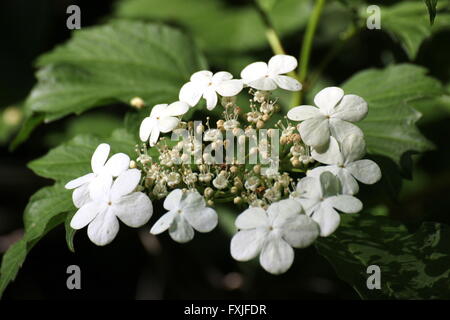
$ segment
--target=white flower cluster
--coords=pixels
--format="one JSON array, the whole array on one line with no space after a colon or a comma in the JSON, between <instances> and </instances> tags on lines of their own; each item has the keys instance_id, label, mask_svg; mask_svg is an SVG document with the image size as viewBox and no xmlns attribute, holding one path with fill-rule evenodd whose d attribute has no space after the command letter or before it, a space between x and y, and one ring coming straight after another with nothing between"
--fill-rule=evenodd
<instances>
[{"instance_id":1,"label":"white flower cluster","mask_svg":"<svg viewBox=\"0 0 450 320\"><path fill-rule=\"evenodd\" d=\"M156 235L167 231L173 240L183 243L193 239L194 231L209 232L218 225L218 213L210 207L216 203L230 201L239 206L250 205L236 218L235 225L238 230L231 240L231 256L240 262L258 257L263 268L273 274L287 272L294 260L294 248L303 248L312 244L318 236L327 237L336 230L340 222L340 213L356 213L362 209L362 202L353 196L359 191L358 182L373 184L381 178L381 171L374 161L364 159L365 145L363 133L354 123L363 119L368 113L367 103L357 95L345 95L342 89L335 87L325 88L316 95L314 101L315 106L305 105L294 107L286 114L289 120L300 123L296 126L288 121L284 125L280 120L275 126L282 131L278 138L282 151L278 159L284 172L275 171L262 176L260 164L249 166L232 160L230 164L177 163L178 152L193 142L192 137L197 133L204 133L204 139L221 148L228 143L215 139L226 130L239 131L241 125L247 121L246 132L263 128L271 116L278 111L276 100L270 100L270 92L278 88L297 92L303 86L295 79L285 75L297 68L297 60L292 56L276 55L267 62L254 62L242 70L240 79L234 79L230 73L222 71L214 74L205 70L194 73L180 91L178 101L171 104L159 104L153 107L149 116L143 120L140 129L140 139L159 152L156 160L147 153L147 147L138 150L140 155L131 166L129 157L120 153L114 155L107 161L110 149L108 144L100 144L92 157L92 173L69 182L65 188L74 189L73 200L78 210L71 222L72 229L80 229L88 225L88 237L98 245L105 245L113 240L119 229L118 219L132 227L140 227L150 219L153 210L151 200L164 198L164 208L168 211L159 218L149 232ZM224 119L217 120L217 128L209 128L205 131L203 125L195 126L181 121L181 117L204 98L208 110L214 109L220 100L224 110ZM171 146L162 142L159 134L171 132L180 127L187 127L190 131L188 140ZM235 96L248 86L251 95L250 110L242 117L241 108L237 106ZM264 158L265 152L261 145L249 149L249 155L258 154ZM273 137L275 128L269 128L268 135ZM201 150L202 144L191 150ZM266 151L269 143L265 140ZM182 156L190 158L191 154Z\"/></svg>"}]
</instances>

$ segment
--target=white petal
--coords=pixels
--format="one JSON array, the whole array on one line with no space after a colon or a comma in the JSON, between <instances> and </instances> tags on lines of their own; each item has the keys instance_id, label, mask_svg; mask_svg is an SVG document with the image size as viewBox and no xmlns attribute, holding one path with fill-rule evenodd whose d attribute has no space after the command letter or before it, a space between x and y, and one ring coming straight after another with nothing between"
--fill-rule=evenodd
<instances>
[{"instance_id":1,"label":"white petal","mask_svg":"<svg viewBox=\"0 0 450 320\"><path fill-rule=\"evenodd\" d=\"M288 224L295 220L302 211L302 207L297 201L290 199L286 199L276 202L272 203L267 210L268 215L271 221L271 225L275 228Z\"/></svg>"},{"instance_id":2,"label":"white petal","mask_svg":"<svg viewBox=\"0 0 450 320\"><path fill-rule=\"evenodd\" d=\"M230 249L231 254L234 259L238 261L247 261L257 256L261 250L268 232L267 230L262 228L247 230L242 230L235 234L231 240Z\"/></svg>"},{"instance_id":3,"label":"white petal","mask_svg":"<svg viewBox=\"0 0 450 320\"><path fill-rule=\"evenodd\" d=\"M198 84L191 82L187 82L189 83L184 84L180 90L179 95L179 100L186 103L191 106L193 106L197 105L200 99L203 94L203 87L198 85Z\"/></svg>"},{"instance_id":4,"label":"white petal","mask_svg":"<svg viewBox=\"0 0 450 320\"><path fill-rule=\"evenodd\" d=\"M329 124L331 135L336 138L337 141L341 143L345 138L351 135L358 135L363 137L364 135L361 129L357 126L349 122L344 121L337 118L330 118Z\"/></svg>"},{"instance_id":5,"label":"white petal","mask_svg":"<svg viewBox=\"0 0 450 320\"><path fill-rule=\"evenodd\" d=\"M337 141L334 137L330 137L329 145L321 147L317 147L312 150L311 155L315 160L321 163L328 164L343 164L344 160L342 155L339 149L339 145Z\"/></svg>"},{"instance_id":6,"label":"white petal","mask_svg":"<svg viewBox=\"0 0 450 320\"><path fill-rule=\"evenodd\" d=\"M220 71L220 72L215 73L212 78L212 83L216 85L217 85L225 81L230 80L233 78L232 74L228 72L224 71Z\"/></svg>"},{"instance_id":7,"label":"white petal","mask_svg":"<svg viewBox=\"0 0 450 320\"><path fill-rule=\"evenodd\" d=\"M341 168L335 165L328 165L326 166L319 166L313 169L307 171L307 177L310 177L319 179L321 174L324 172L328 171L336 175L340 169Z\"/></svg>"},{"instance_id":8,"label":"white petal","mask_svg":"<svg viewBox=\"0 0 450 320\"><path fill-rule=\"evenodd\" d=\"M364 156L365 152L365 144L364 137L360 135L351 134L344 138L341 144L342 154L346 164L360 159Z\"/></svg>"},{"instance_id":9,"label":"white petal","mask_svg":"<svg viewBox=\"0 0 450 320\"><path fill-rule=\"evenodd\" d=\"M285 90L294 91L299 91L303 88L302 87L301 83L297 80L291 77L282 75L277 75L279 76L275 76L272 78L278 86L279 87Z\"/></svg>"},{"instance_id":10,"label":"white petal","mask_svg":"<svg viewBox=\"0 0 450 320\"><path fill-rule=\"evenodd\" d=\"M283 238L287 243L293 247L298 248L303 248L307 247L313 243L319 235L320 231L319 226L315 221L308 216L304 214L298 214L296 219L287 224L283 228Z\"/></svg>"},{"instance_id":11,"label":"white petal","mask_svg":"<svg viewBox=\"0 0 450 320\"><path fill-rule=\"evenodd\" d=\"M234 79L232 80L224 81L216 86L216 90L221 96L225 97L229 97L237 95L243 88L243 84L242 80Z\"/></svg>"},{"instance_id":12,"label":"white petal","mask_svg":"<svg viewBox=\"0 0 450 320\"><path fill-rule=\"evenodd\" d=\"M268 70L270 75L278 75L287 73L293 71L297 66L297 60L295 57L288 55L275 55L269 60L268 65Z\"/></svg>"},{"instance_id":13,"label":"white petal","mask_svg":"<svg viewBox=\"0 0 450 320\"><path fill-rule=\"evenodd\" d=\"M178 102L171 103L166 109L164 113L167 116L174 116L172 117L184 115L189 109L189 105L187 103L180 101L176 101Z\"/></svg>"},{"instance_id":14,"label":"white petal","mask_svg":"<svg viewBox=\"0 0 450 320\"><path fill-rule=\"evenodd\" d=\"M341 89L337 87L329 87L322 90L316 95L314 99L314 102L322 111L323 109L324 113L329 114L333 111L334 108L344 96L344 91Z\"/></svg>"},{"instance_id":15,"label":"white petal","mask_svg":"<svg viewBox=\"0 0 450 320\"><path fill-rule=\"evenodd\" d=\"M180 205L179 209L184 213L194 213L204 209L206 205L206 203L203 196L198 193L197 191L192 191L194 192L189 192L185 193L180 203Z\"/></svg>"},{"instance_id":16,"label":"white petal","mask_svg":"<svg viewBox=\"0 0 450 320\"><path fill-rule=\"evenodd\" d=\"M175 211L169 211L161 217L160 218L153 226L150 231L151 234L157 235L167 230L172 224L177 214Z\"/></svg>"},{"instance_id":17,"label":"white petal","mask_svg":"<svg viewBox=\"0 0 450 320\"><path fill-rule=\"evenodd\" d=\"M180 202L182 198L183 194L183 191L180 189L176 189L171 192L168 195L165 200L163 205L165 209L170 211L173 210L178 210L180 207Z\"/></svg>"},{"instance_id":18,"label":"white petal","mask_svg":"<svg viewBox=\"0 0 450 320\"><path fill-rule=\"evenodd\" d=\"M193 229L185 219L179 214L177 214L173 222L169 228L169 233L172 239L177 242L182 243L188 242L189 241L193 239L194 235L194 231Z\"/></svg>"},{"instance_id":19,"label":"white petal","mask_svg":"<svg viewBox=\"0 0 450 320\"><path fill-rule=\"evenodd\" d=\"M266 227L270 224L265 210L259 207L250 207L244 211L236 218L235 222L235 226L239 229L249 229L261 227Z\"/></svg>"},{"instance_id":20,"label":"white petal","mask_svg":"<svg viewBox=\"0 0 450 320\"><path fill-rule=\"evenodd\" d=\"M141 141L147 141L149 138L153 128L155 127L156 123L155 119L149 118L151 117L145 117L140 126L139 136L140 136Z\"/></svg>"},{"instance_id":21,"label":"white petal","mask_svg":"<svg viewBox=\"0 0 450 320\"><path fill-rule=\"evenodd\" d=\"M113 180L112 176L109 174L104 173L100 175L93 179L89 185L89 194L91 199L96 200L101 200L106 199L110 191Z\"/></svg>"},{"instance_id":22,"label":"white petal","mask_svg":"<svg viewBox=\"0 0 450 320\"><path fill-rule=\"evenodd\" d=\"M203 209L195 212L193 211L184 211L183 213L185 218L194 229L200 232L209 232L213 230L217 225L218 221L218 217L216 211L211 208L203 208Z\"/></svg>"},{"instance_id":23,"label":"white petal","mask_svg":"<svg viewBox=\"0 0 450 320\"><path fill-rule=\"evenodd\" d=\"M295 107L288 111L287 116L290 120L297 121L303 121L312 118L319 117L323 117L323 115L317 107L307 105L303 105L301 106Z\"/></svg>"},{"instance_id":24,"label":"white petal","mask_svg":"<svg viewBox=\"0 0 450 320\"><path fill-rule=\"evenodd\" d=\"M329 236L336 230L340 223L340 217L338 213L329 205L322 203L317 209L312 216L312 219L318 223L320 227L320 236L325 237Z\"/></svg>"},{"instance_id":25,"label":"white petal","mask_svg":"<svg viewBox=\"0 0 450 320\"><path fill-rule=\"evenodd\" d=\"M268 67L266 63L264 62L254 62L247 66L242 70L240 75L241 77L244 81L244 83L248 84L248 82L255 81L253 80L259 79L268 75Z\"/></svg>"},{"instance_id":26,"label":"white petal","mask_svg":"<svg viewBox=\"0 0 450 320\"><path fill-rule=\"evenodd\" d=\"M358 96L354 95L345 95L342 99L340 103L336 106L332 114L333 117L336 117L346 121L352 122L356 122L361 120L367 115L368 111L368 106L366 101L362 98Z\"/></svg>"},{"instance_id":27,"label":"white petal","mask_svg":"<svg viewBox=\"0 0 450 320\"><path fill-rule=\"evenodd\" d=\"M300 180L297 185L296 190L304 196L308 198L320 198L322 195L321 191L321 187L319 179L312 177L305 177L301 179Z\"/></svg>"},{"instance_id":28,"label":"white petal","mask_svg":"<svg viewBox=\"0 0 450 320\"><path fill-rule=\"evenodd\" d=\"M103 246L110 243L116 236L118 232L119 228L119 223L116 217L111 210L105 209L97 215L93 221L89 224L88 229L88 236L90 240L94 243L99 246Z\"/></svg>"},{"instance_id":29,"label":"white petal","mask_svg":"<svg viewBox=\"0 0 450 320\"><path fill-rule=\"evenodd\" d=\"M155 119L162 116L165 112L168 106L168 104L158 104L154 106L153 106L152 110L151 108L150 118Z\"/></svg>"},{"instance_id":30,"label":"white petal","mask_svg":"<svg viewBox=\"0 0 450 320\"><path fill-rule=\"evenodd\" d=\"M118 176L114 182L111 188L111 200L115 201L124 196L134 191L138 184L141 178L141 172L137 169L129 169Z\"/></svg>"},{"instance_id":31,"label":"white petal","mask_svg":"<svg viewBox=\"0 0 450 320\"><path fill-rule=\"evenodd\" d=\"M277 84L276 83L273 79L264 77L248 82L247 85L255 89L260 90L269 91L274 90L277 88Z\"/></svg>"},{"instance_id":32,"label":"white petal","mask_svg":"<svg viewBox=\"0 0 450 320\"><path fill-rule=\"evenodd\" d=\"M217 94L213 87L208 87L205 92L204 91L203 97L206 101L207 109L210 110L214 109L217 104L218 98L217 99Z\"/></svg>"},{"instance_id":33,"label":"white petal","mask_svg":"<svg viewBox=\"0 0 450 320\"><path fill-rule=\"evenodd\" d=\"M114 177L116 177L129 168L130 160L129 156L123 153L117 153L112 156L106 163L104 167L103 171L113 176Z\"/></svg>"},{"instance_id":34,"label":"white petal","mask_svg":"<svg viewBox=\"0 0 450 320\"><path fill-rule=\"evenodd\" d=\"M265 270L273 274L280 274L285 272L289 269L293 262L294 258L294 251L290 245L285 241L278 237L273 237L267 240L266 241L261 251L260 259L260 263Z\"/></svg>"},{"instance_id":35,"label":"white petal","mask_svg":"<svg viewBox=\"0 0 450 320\"><path fill-rule=\"evenodd\" d=\"M339 168L336 173L340 181L342 188L342 194L351 195L357 194L359 190L359 186L356 180L352 175L347 168Z\"/></svg>"},{"instance_id":36,"label":"white petal","mask_svg":"<svg viewBox=\"0 0 450 320\"><path fill-rule=\"evenodd\" d=\"M347 165L348 171L359 181L366 184L373 184L381 179L381 171L378 165L374 162L365 158L364 160L355 161Z\"/></svg>"},{"instance_id":37,"label":"white petal","mask_svg":"<svg viewBox=\"0 0 450 320\"><path fill-rule=\"evenodd\" d=\"M158 127L154 127L151 132L151 133L149 141L149 145L152 147L156 144L159 138L160 132L159 128Z\"/></svg>"},{"instance_id":38,"label":"white petal","mask_svg":"<svg viewBox=\"0 0 450 320\"><path fill-rule=\"evenodd\" d=\"M202 70L202 71L195 72L195 73L191 75L190 79L192 82L203 83L207 83L211 81L213 76L213 73L210 71L206 70Z\"/></svg>"},{"instance_id":39,"label":"white petal","mask_svg":"<svg viewBox=\"0 0 450 320\"><path fill-rule=\"evenodd\" d=\"M106 208L103 206L98 202L91 201L83 206L79 209L77 211L73 217L70 223L71 228L78 230L83 228L91 222L97 215L100 212Z\"/></svg>"},{"instance_id":40,"label":"white petal","mask_svg":"<svg viewBox=\"0 0 450 320\"><path fill-rule=\"evenodd\" d=\"M92 179L96 176L92 173L90 173L75 179L68 182L65 186L66 189L74 189L79 187L92 181Z\"/></svg>"},{"instance_id":41,"label":"white petal","mask_svg":"<svg viewBox=\"0 0 450 320\"><path fill-rule=\"evenodd\" d=\"M169 116L167 117L161 118L158 122L158 128L160 132L166 133L171 131L177 127L180 121L180 119L176 117Z\"/></svg>"},{"instance_id":42,"label":"white petal","mask_svg":"<svg viewBox=\"0 0 450 320\"><path fill-rule=\"evenodd\" d=\"M105 143L101 143L96 149L91 159L91 166L94 173L98 173L103 167L108 157L110 150L110 146Z\"/></svg>"},{"instance_id":43,"label":"white petal","mask_svg":"<svg viewBox=\"0 0 450 320\"><path fill-rule=\"evenodd\" d=\"M89 184L85 184L75 189L72 194L72 199L75 206L75 207L80 208L87 203L91 201L90 195L89 192Z\"/></svg>"},{"instance_id":44,"label":"white petal","mask_svg":"<svg viewBox=\"0 0 450 320\"><path fill-rule=\"evenodd\" d=\"M315 117L317 118L312 118L304 121L299 124L298 127L299 132L302 139L307 145L315 147L320 146L326 145L329 141L330 133L329 126L329 122L327 118L323 117Z\"/></svg>"},{"instance_id":45,"label":"white petal","mask_svg":"<svg viewBox=\"0 0 450 320\"><path fill-rule=\"evenodd\" d=\"M147 223L152 215L153 211L153 207L151 202L148 196L141 192L135 192L128 195L121 197L119 201L113 204L114 213L122 222L131 227L137 228Z\"/></svg>"},{"instance_id":46,"label":"white petal","mask_svg":"<svg viewBox=\"0 0 450 320\"><path fill-rule=\"evenodd\" d=\"M339 196L335 196L327 198L324 202L328 205L329 205L338 210L345 213L356 213L362 210L363 206L362 202L357 198L349 195L337 195Z\"/></svg>"}]
</instances>

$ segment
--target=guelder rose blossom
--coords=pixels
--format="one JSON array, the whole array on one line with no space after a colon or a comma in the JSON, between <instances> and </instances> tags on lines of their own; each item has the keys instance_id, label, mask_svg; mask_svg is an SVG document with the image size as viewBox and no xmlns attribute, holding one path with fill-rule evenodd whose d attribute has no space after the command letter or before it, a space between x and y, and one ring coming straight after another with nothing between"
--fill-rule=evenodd
<instances>
[{"instance_id":1,"label":"guelder rose blossom","mask_svg":"<svg viewBox=\"0 0 450 320\"><path fill-rule=\"evenodd\" d=\"M342 186L342 193L351 195L356 194L359 190L359 186L357 181L367 184L373 184L381 179L381 171L379 167L374 161L366 159L360 160L365 155L365 143L363 137L356 135L350 135L343 140L340 149L337 140L332 137L330 139L330 146L327 152L322 154L312 151L312 157L316 160L329 166L320 166L308 171L306 176L319 177L324 171L329 171L337 176L341 182Z\"/></svg>"},{"instance_id":2,"label":"guelder rose blossom","mask_svg":"<svg viewBox=\"0 0 450 320\"><path fill-rule=\"evenodd\" d=\"M224 97L229 97L237 95L242 90L243 86L242 80L232 79L234 77L228 72L222 71L214 74L210 71L205 70L196 72L192 75L189 82L183 85L179 94L179 100L193 106L197 105L202 96L207 102L207 109L211 110L216 107L218 99L217 94L218 94Z\"/></svg>"},{"instance_id":3,"label":"guelder rose blossom","mask_svg":"<svg viewBox=\"0 0 450 320\"><path fill-rule=\"evenodd\" d=\"M159 234L169 229L169 234L173 240L182 243L192 240L194 236L194 229L201 233L209 232L215 228L218 222L218 217L215 210L207 207L204 198L196 191L186 191L184 192L180 189L175 189L166 198L164 202L164 208L169 211L160 218L151 229L150 232L155 235Z\"/></svg>"},{"instance_id":4,"label":"guelder rose blossom","mask_svg":"<svg viewBox=\"0 0 450 320\"><path fill-rule=\"evenodd\" d=\"M291 91L297 91L301 90L302 86L296 79L283 75L292 71L297 68L297 62L296 58L288 55L275 55L269 60L268 64L264 62L254 62L243 69L241 73L241 77L245 84L248 86L258 90L263 90L267 91L274 90L278 87Z\"/></svg>"},{"instance_id":5,"label":"guelder rose blossom","mask_svg":"<svg viewBox=\"0 0 450 320\"><path fill-rule=\"evenodd\" d=\"M97 245L102 246L111 242L115 237L119 229L119 219L128 226L133 227L139 227L145 224L151 217L153 210L152 204L148 196L141 192L134 191L138 185L142 175L138 169L129 169L118 176L116 180L95 195L95 197L85 204L76 212L71 221L70 225L73 229L78 230L83 228L88 225L88 236L91 241Z\"/></svg>"},{"instance_id":6,"label":"guelder rose blossom","mask_svg":"<svg viewBox=\"0 0 450 320\"><path fill-rule=\"evenodd\" d=\"M129 168L130 159L125 153L119 153L115 154L107 161L110 151L110 146L105 143L101 143L96 149L91 159L91 167L93 172L70 181L65 186L66 189L75 189L72 195L72 198L75 206L79 208L90 200L91 196L95 196L98 192L102 192L103 188L111 183L113 177L116 177Z\"/></svg>"},{"instance_id":7,"label":"guelder rose blossom","mask_svg":"<svg viewBox=\"0 0 450 320\"><path fill-rule=\"evenodd\" d=\"M298 130L303 140L308 146L319 147L327 146L331 136L335 137L338 141L341 141L350 134L355 134L363 136L362 131L355 125L351 123L362 120L367 115L368 109L367 103L361 97L354 95L344 95L344 91L340 88L336 87L328 87L319 92L314 98L314 102L317 107L306 105L299 106L292 109L288 112L287 117L291 120L302 122L298 125Z\"/></svg>"},{"instance_id":8,"label":"guelder rose blossom","mask_svg":"<svg viewBox=\"0 0 450 320\"><path fill-rule=\"evenodd\" d=\"M183 102L178 101L169 105L167 104L161 104L155 105L152 109L149 117L147 117L142 121L139 134L142 141L149 141L150 146L154 146L158 140L161 132L166 133L171 131L175 129L178 125L180 121L179 117L185 114L189 110L189 106Z\"/></svg>"},{"instance_id":9,"label":"guelder rose blossom","mask_svg":"<svg viewBox=\"0 0 450 320\"><path fill-rule=\"evenodd\" d=\"M268 207L267 211L259 207L251 207L239 215L234 223L239 230L234 236L231 241L231 254L233 258L239 261L247 261L259 255L259 260L262 267L267 271L273 274L278 274L286 272L292 264L294 259L294 251L291 247L298 248L303 248L312 244L319 234L319 227L311 218L304 214L301 205L297 202L291 199L286 199L272 204Z\"/></svg>"},{"instance_id":10,"label":"guelder rose blossom","mask_svg":"<svg viewBox=\"0 0 450 320\"><path fill-rule=\"evenodd\" d=\"M346 213L358 213L362 208L362 204L360 200L350 195L345 195L341 194L341 187L339 179L329 171L321 174L319 178L313 177L306 177L301 179L297 186L297 194L295 199L302 205L306 212L306 214L319 224L320 228L320 236L325 237L329 236L336 230L340 223L340 215L336 210Z\"/></svg>"}]
</instances>

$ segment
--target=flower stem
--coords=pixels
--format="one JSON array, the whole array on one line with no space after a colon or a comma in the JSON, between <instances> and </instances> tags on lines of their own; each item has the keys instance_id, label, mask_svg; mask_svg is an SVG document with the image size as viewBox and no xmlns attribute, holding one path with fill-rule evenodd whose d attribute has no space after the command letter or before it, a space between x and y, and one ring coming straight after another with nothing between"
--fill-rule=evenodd
<instances>
[{"instance_id":1,"label":"flower stem","mask_svg":"<svg viewBox=\"0 0 450 320\"><path fill-rule=\"evenodd\" d=\"M299 58L300 64L299 77L299 81L303 83L307 78L309 62L315 33L318 25L319 20L325 4L325 0L317 0L311 16L308 23L305 34L302 44L301 53ZM293 95L293 103L291 107L296 106L302 103L302 92L298 92Z\"/></svg>"}]
</instances>

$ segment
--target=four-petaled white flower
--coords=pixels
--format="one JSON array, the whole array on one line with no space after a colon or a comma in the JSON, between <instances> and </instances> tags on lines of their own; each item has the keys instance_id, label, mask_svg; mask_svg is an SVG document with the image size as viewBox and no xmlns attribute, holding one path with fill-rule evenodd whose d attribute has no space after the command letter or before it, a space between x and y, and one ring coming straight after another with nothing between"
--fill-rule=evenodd
<instances>
[{"instance_id":1,"label":"four-petaled white flower","mask_svg":"<svg viewBox=\"0 0 450 320\"><path fill-rule=\"evenodd\" d=\"M241 77L244 82L244 84L258 90L263 90L267 91L274 90L278 87L286 90L295 91L301 90L302 86L296 79L283 75L292 71L297 67L297 61L295 57L287 55L275 55L269 60L268 64L264 62L256 62L252 63L243 69L241 73Z\"/></svg>"},{"instance_id":2,"label":"four-petaled white flower","mask_svg":"<svg viewBox=\"0 0 450 320\"><path fill-rule=\"evenodd\" d=\"M209 232L215 228L218 222L218 217L215 210L206 206L204 198L196 191L188 191L184 192L180 189L175 189L167 196L164 202L164 208L169 211L162 216L154 225L149 232L155 235L160 234L168 229L172 239L178 242L183 243L187 242L193 239L194 235L194 229L201 233Z\"/></svg>"},{"instance_id":3,"label":"four-petaled white flower","mask_svg":"<svg viewBox=\"0 0 450 320\"><path fill-rule=\"evenodd\" d=\"M218 102L217 94L218 94L224 97L229 97L237 95L242 90L243 86L242 80L236 79L231 79L234 77L228 72L222 71L214 74L206 70L195 72L191 77L190 81L183 85L179 93L179 100L185 102L191 106L196 106L202 96L206 101L208 110L214 109Z\"/></svg>"},{"instance_id":4,"label":"four-petaled white flower","mask_svg":"<svg viewBox=\"0 0 450 320\"><path fill-rule=\"evenodd\" d=\"M342 141L345 137L351 134L363 135L362 131L355 125L351 123L362 120L367 115L368 109L367 103L361 97L354 95L344 95L344 91L337 87L328 87L319 92L314 98L314 102L317 107L306 105L296 107L290 110L287 115L290 120L301 121L298 126L298 130L304 142L309 146L318 147L328 146L330 136L335 137L338 141Z\"/></svg>"},{"instance_id":5,"label":"four-petaled white flower","mask_svg":"<svg viewBox=\"0 0 450 320\"><path fill-rule=\"evenodd\" d=\"M270 205L267 211L261 208L255 207L251 207L239 215L234 223L240 231L233 236L230 247L233 258L239 261L247 261L255 257L260 254L259 259L260 263L265 270L271 273L276 274L284 273L289 269L293 262L294 256L294 251L292 247L299 248L303 248L312 244L319 234L319 228L316 222L302 212L302 208L299 203L291 199L285 199Z\"/></svg>"},{"instance_id":6,"label":"four-petaled white flower","mask_svg":"<svg viewBox=\"0 0 450 320\"><path fill-rule=\"evenodd\" d=\"M302 178L297 185L296 196L295 200L299 201L305 210L307 215L319 224L320 228L320 236L327 237L336 230L340 223L340 215L336 210L346 213L358 213L362 208L362 204L360 200L350 195L345 195L341 194L341 187L339 179L329 171L322 173L319 178L311 177Z\"/></svg>"},{"instance_id":7,"label":"four-petaled white flower","mask_svg":"<svg viewBox=\"0 0 450 320\"><path fill-rule=\"evenodd\" d=\"M112 181L113 177L116 177L129 168L130 159L125 153L119 153L115 154L107 161L110 151L110 146L105 143L101 143L96 149L91 158L91 167L93 172L70 181L65 186L66 189L75 189L72 195L73 202L78 209L90 200L92 195L94 198L97 193L101 193L105 186L109 186Z\"/></svg>"},{"instance_id":8,"label":"four-petaled white flower","mask_svg":"<svg viewBox=\"0 0 450 320\"><path fill-rule=\"evenodd\" d=\"M183 102L178 101L169 105L167 104L159 104L154 106L151 111L150 116L145 118L142 122L140 128L140 138L143 142L149 140L150 146L154 146L158 140L160 133L166 133L171 131L177 127L180 121L179 117L185 114L189 110L189 106Z\"/></svg>"},{"instance_id":9,"label":"four-petaled white flower","mask_svg":"<svg viewBox=\"0 0 450 320\"><path fill-rule=\"evenodd\" d=\"M150 218L153 212L152 204L148 196L141 192L134 192L139 183L141 176L140 170L135 169L129 169L118 176L115 181L104 187L102 191L96 193L95 197L85 204L76 212L71 221L70 226L74 229L81 229L88 225L88 236L92 242L100 246L110 243L115 237L119 229L119 223L117 218L130 227L139 227L145 224Z\"/></svg>"},{"instance_id":10,"label":"four-petaled white flower","mask_svg":"<svg viewBox=\"0 0 450 320\"><path fill-rule=\"evenodd\" d=\"M373 184L380 180L381 176L381 171L379 167L374 161L366 159L360 160L365 154L365 143L363 138L358 135L350 135L341 142L341 151L337 140L332 137L330 139L330 145L327 152L321 154L313 150L312 157L316 160L329 166L320 166L308 171L306 176L319 177L324 171L330 171L338 177L342 185L342 193L353 195L359 191L359 186L357 180L365 184Z\"/></svg>"}]
</instances>

